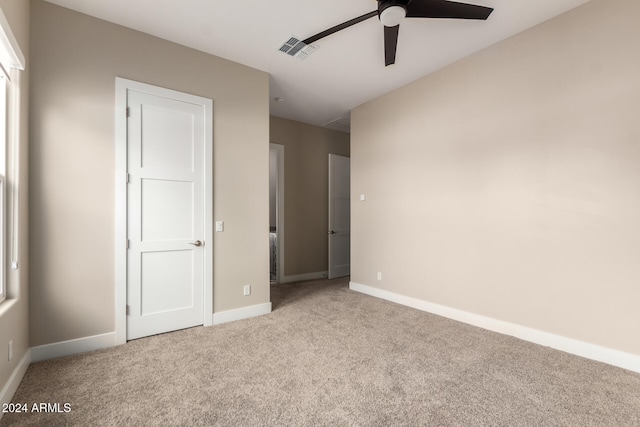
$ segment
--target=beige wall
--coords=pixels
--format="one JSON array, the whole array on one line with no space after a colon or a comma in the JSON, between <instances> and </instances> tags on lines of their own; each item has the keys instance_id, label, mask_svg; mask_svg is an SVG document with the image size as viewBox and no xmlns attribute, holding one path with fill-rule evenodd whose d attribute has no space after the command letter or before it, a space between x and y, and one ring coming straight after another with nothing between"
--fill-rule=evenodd
<instances>
[{"instance_id":1,"label":"beige wall","mask_svg":"<svg viewBox=\"0 0 640 427\"><path fill-rule=\"evenodd\" d=\"M102 21L38 0L32 3L31 33L33 58L31 110L31 237L31 345L35 346L111 332L115 330L114 307L114 132L115 80L117 76L214 99L214 218L225 221L225 232L214 234L214 312L269 302L268 229L268 157L269 150L268 74L147 35ZM242 286L253 284L251 297L243 297Z\"/></svg>"},{"instance_id":2,"label":"beige wall","mask_svg":"<svg viewBox=\"0 0 640 427\"><path fill-rule=\"evenodd\" d=\"M285 145L285 209L284 274L288 276L321 272L326 272L328 268L328 154L336 154L349 157L350 148L350 134L271 116L270 122L270 142Z\"/></svg>"},{"instance_id":3,"label":"beige wall","mask_svg":"<svg viewBox=\"0 0 640 427\"><path fill-rule=\"evenodd\" d=\"M31 65L29 59L29 1L0 0L0 6L26 59L26 70L20 74L20 131L19 148L20 164L18 185L19 185L20 216L19 221L19 268L15 270L9 270L7 278L9 300L0 305L0 356L0 389L3 388L18 365L29 349L28 316L28 208L28 125L29 70ZM13 208L12 197L7 200L8 224L12 223ZM11 363L6 356L9 340L13 340L14 348L14 354ZM7 173L8 181L12 181L15 174L9 162ZM8 153L10 159L13 153Z\"/></svg>"},{"instance_id":4,"label":"beige wall","mask_svg":"<svg viewBox=\"0 0 640 427\"><path fill-rule=\"evenodd\" d=\"M640 355L640 309L640 166L640 57L638 53L640 2L633 0L594 0L581 7L358 108L352 114L352 281L381 289L626 352ZM367 193L366 202L356 200L359 193ZM383 272L383 281L376 281L377 271Z\"/></svg>"}]
</instances>

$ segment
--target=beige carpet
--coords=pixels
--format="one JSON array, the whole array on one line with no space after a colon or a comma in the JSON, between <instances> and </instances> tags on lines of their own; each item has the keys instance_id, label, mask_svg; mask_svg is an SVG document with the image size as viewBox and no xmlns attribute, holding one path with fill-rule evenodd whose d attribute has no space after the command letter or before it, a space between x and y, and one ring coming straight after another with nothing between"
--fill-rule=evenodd
<instances>
[{"instance_id":1,"label":"beige carpet","mask_svg":"<svg viewBox=\"0 0 640 427\"><path fill-rule=\"evenodd\" d=\"M197 328L141 339L112 349L32 364L13 402L70 403L71 413L5 414L0 425L85 426L149 425L178 426L420 426L640 426L640 375L410 309L350 291L346 279L274 286L272 290L273 314L208 328Z\"/></svg>"}]
</instances>

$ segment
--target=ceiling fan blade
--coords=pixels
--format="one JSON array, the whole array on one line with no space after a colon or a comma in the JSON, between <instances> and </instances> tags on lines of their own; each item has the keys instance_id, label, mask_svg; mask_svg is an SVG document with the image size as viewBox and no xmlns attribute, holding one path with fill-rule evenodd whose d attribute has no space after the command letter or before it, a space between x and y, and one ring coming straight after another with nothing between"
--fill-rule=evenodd
<instances>
[{"instance_id":1,"label":"ceiling fan blade","mask_svg":"<svg viewBox=\"0 0 640 427\"><path fill-rule=\"evenodd\" d=\"M330 28L317 34L310 37L302 41L304 43L308 45L316 41L339 31L361 22L378 15L378 11L376 10L345 22L336 26Z\"/></svg>"},{"instance_id":2,"label":"ceiling fan blade","mask_svg":"<svg viewBox=\"0 0 640 427\"><path fill-rule=\"evenodd\" d=\"M385 58L385 67L395 63L397 44L400 25L392 27L384 27L384 36Z\"/></svg>"},{"instance_id":3,"label":"ceiling fan blade","mask_svg":"<svg viewBox=\"0 0 640 427\"><path fill-rule=\"evenodd\" d=\"M407 17L414 18L442 18L486 20L494 9L487 7L471 4L461 3L444 0L412 0L407 5Z\"/></svg>"}]
</instances>

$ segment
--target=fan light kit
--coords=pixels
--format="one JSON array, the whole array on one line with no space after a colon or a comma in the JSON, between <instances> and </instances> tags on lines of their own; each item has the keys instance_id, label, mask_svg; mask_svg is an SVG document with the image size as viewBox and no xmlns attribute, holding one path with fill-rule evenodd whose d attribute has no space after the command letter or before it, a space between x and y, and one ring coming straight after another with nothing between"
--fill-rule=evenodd
<instances>
[{"instance_id":1,"label":"fan light kit","mask_svg":"<svg viewBox=\"0 0 640 427\"><path fill-rule=\"evenodd\" d=\"M380 12L379 17L381 23L386 27L394 27L400 24L406 16L406 10L403 6L397 5L390 5Z\"/></svg>"},{"instance_id":2,"label":"fan light kit","mask_svg":"<svg viewBox=\"0 0 640 427\"><path fill-rule=\"evenodd\" d=\"M297 56L313 43L325 37L356 24L371 18L377 15L384 28L384 42L385 64L387 66L395 63L396 53L400 23L406 18L433 18L456 19L487 20L494 9L478 5L462 3L445 0L377 0L378 6L376 10L343 23L301 41L296 40L295 44L284 45L280 50L293 56Z\"/></svg>"}]
</instances>

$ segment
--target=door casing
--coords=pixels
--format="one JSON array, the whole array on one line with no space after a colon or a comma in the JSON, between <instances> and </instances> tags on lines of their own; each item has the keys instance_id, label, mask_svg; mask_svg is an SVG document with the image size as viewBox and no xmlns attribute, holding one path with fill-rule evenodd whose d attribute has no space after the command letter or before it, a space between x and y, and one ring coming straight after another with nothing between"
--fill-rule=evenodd
<instances>
[{"instance_id":1,"label":"door casing","mask_svg":"<svg viewBox=\"0 0 640 427\"><path fill-rule=\"evenodd\" d=\"M205 169L204 190L204 234L205 244L203 248L204 252L204 289L203 302L204 326L211 326L213 322L213 101L209 99L122 78L116 77L115 134L116 157L115 184L115 327L115 345L126 343L127 332L126 328L127 280L127 122L127 97L128 89L185 101L204 106L205 110L205 130L204 165Z\"/></svg>"}]
</instances>

